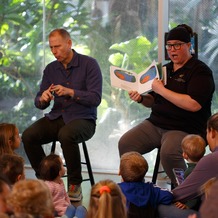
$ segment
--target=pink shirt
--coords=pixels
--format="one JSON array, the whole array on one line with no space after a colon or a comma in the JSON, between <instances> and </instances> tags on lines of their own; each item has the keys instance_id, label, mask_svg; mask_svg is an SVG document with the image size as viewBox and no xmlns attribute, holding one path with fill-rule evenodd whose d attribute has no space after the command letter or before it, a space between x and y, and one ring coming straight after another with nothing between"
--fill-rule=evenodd
<instances>
[{"instance_id":1,"label":"pink shirt","mask_svg":"<svg viewBox=\"0 0 218 218\"><path fill-rule=\"evenodd\" d=\"M55 209L59 216L63 216L61 215L65 214L67 207L71 204L64 185L63 180L61 180L61 183L57 183L52 181L45 181L45 182L48 186L51 192Z\"/></svg>"}]
</instances>

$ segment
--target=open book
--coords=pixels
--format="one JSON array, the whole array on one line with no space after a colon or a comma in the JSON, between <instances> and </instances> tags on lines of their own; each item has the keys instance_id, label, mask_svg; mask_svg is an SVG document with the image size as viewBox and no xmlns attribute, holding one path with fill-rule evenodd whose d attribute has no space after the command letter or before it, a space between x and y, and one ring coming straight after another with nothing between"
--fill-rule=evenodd
<instances>
[{"instance_id":1,"label":"open book","mask_svg":"<svg viewBox=\"0 0 218 218\"><path fill-rule=\"evenodd\" d=\"M162 72L159 72L157 65L157 64L154 60L151 65L143 71L138 74L137 73L113 66L110 67L110 72L111 86L123 89L128 91L133 90L134 90L138 91L140 95L141 94L146 93L152 90L152 83L154 79L162 79L165 86L166 82L166 68L162 66Z\"/></svg>"}]
</instances>

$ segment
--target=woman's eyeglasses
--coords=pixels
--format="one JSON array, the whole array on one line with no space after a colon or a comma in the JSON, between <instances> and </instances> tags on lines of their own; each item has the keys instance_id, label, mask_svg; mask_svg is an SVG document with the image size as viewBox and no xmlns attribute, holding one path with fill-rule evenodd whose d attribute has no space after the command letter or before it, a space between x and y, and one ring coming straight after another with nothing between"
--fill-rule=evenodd
<instances>
[{"instance_id":1,"label":"woman's eyeglasses","mask_svg":"<svg viewBox=\"0 0 218 218\"><path fill-rule=\"evenodd\" d=\"M181 45L186 44L187 43L178 43L174 44L166 44L166 46L165 46L167 50L171 50L172 48L172 47L176 50L180 50L181 49Z\"/></svg>"}]
</instances>

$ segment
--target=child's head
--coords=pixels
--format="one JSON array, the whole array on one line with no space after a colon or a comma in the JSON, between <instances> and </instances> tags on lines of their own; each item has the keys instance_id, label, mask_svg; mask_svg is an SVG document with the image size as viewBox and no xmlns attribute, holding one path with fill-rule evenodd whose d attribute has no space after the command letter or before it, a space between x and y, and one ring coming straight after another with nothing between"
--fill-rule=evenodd
<instances>
[{"instance_id":1,"label":"child's head","mask_svg":"<svg viewBox=\"0 0 218 218\"><path fill-rule=\"evenodd\" d=\"M208 120L207 123L207 129L210 129L208 130L213 129L217 131L218 131L218 113L213 114Z\"/></svg>"},{"instance_id":2,"label":"child's head","mask_svg":"<svg viewBox=\"0 0 218 218\"><path fill-rule=\"evenodd\" d=\"M120 170L119 174L121 175L124 182L142 182L148 170L148 164L144 157L139 153L137 152L127 152L122 155L120 161Z\"/></svg>"},{"instance_id":3,"label":"child's head","mask_svg":"<svg viewBox=\"0 0 218 218\"><path fill-rule=\"evenodd\" d=\"M44 180L51 181L55 180L56 178L61 177L65 174L65 169L63 165L63 163L59 155L55 154L50 154L43 159L40 164L40 178Z\"/></svg>"},{"instance_id":4,"label":"child's head","mask_svg":"<svg viewBox=\"0 0 218 218\"><path fill-rule=\"evenodd\" d=\"M89 207L88 212L88 218L103 218L101 217L108 218L116 218L114 217L124 218L126 217L126 213L125 198L121 190L117 184L111 180L102 180L104 181L100 181L93 186L92 187L90 197Z\"/></svg>"},{"instance_id":5,"label":"child's head","mask_svg":"<svg viewBox=\"0 0 218 218\"><path fill-rule=\"evenodd\" d=\"M217 177L213 177L210 179L201 186L201 193L204 194L206 200L208 197L209 195L210 197L211 191L211 187L214 183L218 181L218 178Z\"/></svg>"},{"instance_id":6,"label":"child's head","mask_svg":"<svg viewBox=\"0 0 218 218\"><path fill-rule=\"evenodd\" d=\"M4 153L14 153L14 150L18 148L19 147L21 142L21 138L20 138L18 129L16 126L16 125L8 123L1 123L0 126L0 155L2 155Z\"/></svg>"},{"instance_id":7,"label":"child's head","mask_svg":"<svg viewBox=\"0 0 218 218\"><path fill-rule=\"evenodd\" d=\"M216 147L217 147L218 135L218 113L213 114L208 120L207 123L207 141L209 145L211 151L213 152Z\"/></svg>"},{"instance_id":8,"label":"child's head","mask_svg":"<svg viewBox=\"0 0 218 218\"><path fill-rule=\"evenodd\" d=\"M218 200L218 180L217 178L213 178L213 179L209 181L209 187L206 187L210 189L208 190L207 191L207 195L202 204L201 203L200 212L200 217L203 218L209 218L207 217L213 218L217 218L218 210L217 204Z\"/></svg>"},{"instance_id":9,"label":"child's head","mask_svg":"<svg viewBox=\"0 0 218 218\"><path fill-rule=\"evenodd\" d=\"M12 185L16 182L20 180L25 178L24 167L24 159L21 157L15 154L4 154L0 156L0 172L6 176Z\"/></svg>"},{"instance_id":10,"label":"child's head","mask_svg":"<svg viewBox=\"0 0 218 218\"><path fill-rule=\"evenodd\" d=\"M10 188L9 182L5 176L1 174L0 177L0 212L3 213L9 212L8 209L6 200L11 191L11 186Z\"/></svg>"},{"instance_id":11,"label":"child's head","mask_svg":"<svg viewBox=\"0 0 218 218\"><path fill-rule=\"evenodd\" d=\"M192 134L188 134L190 135L185 136L182 141L181 144L183 152L183 155L184 159L189 160L187 161L197 162L204 156L205 152L206 143L204 139L199 135Z\"/></svg>"},{"instance_id":12,"label":"child's head","mask_svg":"<svg viewBox=\"0 0 218 218\"><path fill-rule=\"evenodd\" d=\"M52 199L50 191L48 187L42 180L32 179L28 179L26 180L21 180L16 183L13 187L11 192L7 200L8 205L12 208L15 214L16 217L16 215L25 214L29 214L33 215L37 217L45 217L49 218L53 217L54 212L54 208Z\"/></svg>"}]
</instances>

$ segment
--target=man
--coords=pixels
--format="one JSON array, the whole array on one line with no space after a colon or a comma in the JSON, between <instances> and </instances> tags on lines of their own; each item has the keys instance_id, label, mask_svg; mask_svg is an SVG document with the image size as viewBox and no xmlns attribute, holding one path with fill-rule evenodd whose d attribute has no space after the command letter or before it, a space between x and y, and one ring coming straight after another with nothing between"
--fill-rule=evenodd
<instances>
[{"instance_id":1,"label":"man","mask_svg":"<svg viewBox=\"0 0 218 218\"><path fill-rule=\"evenodd\" d=\"M136 151L142 154L147 153L156 148L161 147L160 156L161 162L165 171L171 180L174 186L176 186L176 180L172 170L174 168L179 168L186 169L186 165L182 156L181 141L188 134L199 134L205 138L206 132L206 123L211 114L211 106L212 96L215 88L212 72L207 65L193 57L190 53L192 30L189 26L182 24L171 30L168 34L166 48L171 61L170 63L166 64L167 72L167 83L165 87L161 80L154 80L152 87L153 91L143 96L135 91L130 91L129 95L131 99L147 107L151 107L151 113L149 117L140 124L130 130L122 136L119 142L119 149L120 155L129 151Z\"/></svg>"},{"instance_id":2,"label":"man","mask_svg":"<svg viewBox=\"0 0 218 218\"><path fill-rule=\"evenodd\" d=\"M98 64L95 59L84 55L78 54L75 50L71 49L72 41L68 32L63 29L54 29L49 35L49 46L56 60L47 65L44 71L39 91L36 96L35 101L35 106L42 110L48 107L52 101L54 102L51 111L42 118L37 121L24 131L22 138L25 150L32 166L36 173L36 176L39 177L39 165L45 154L42 147L43 144L56 140L60 141L67 168L68 176L68 193L71 200L76 201L80 201L82 197L81 186L82 179L81 172L80 153L78 143L87 140L94 136L97 116L97 106L101 103L102 87L102 78L101 71Z\"/></svg>"}]
</instances>

